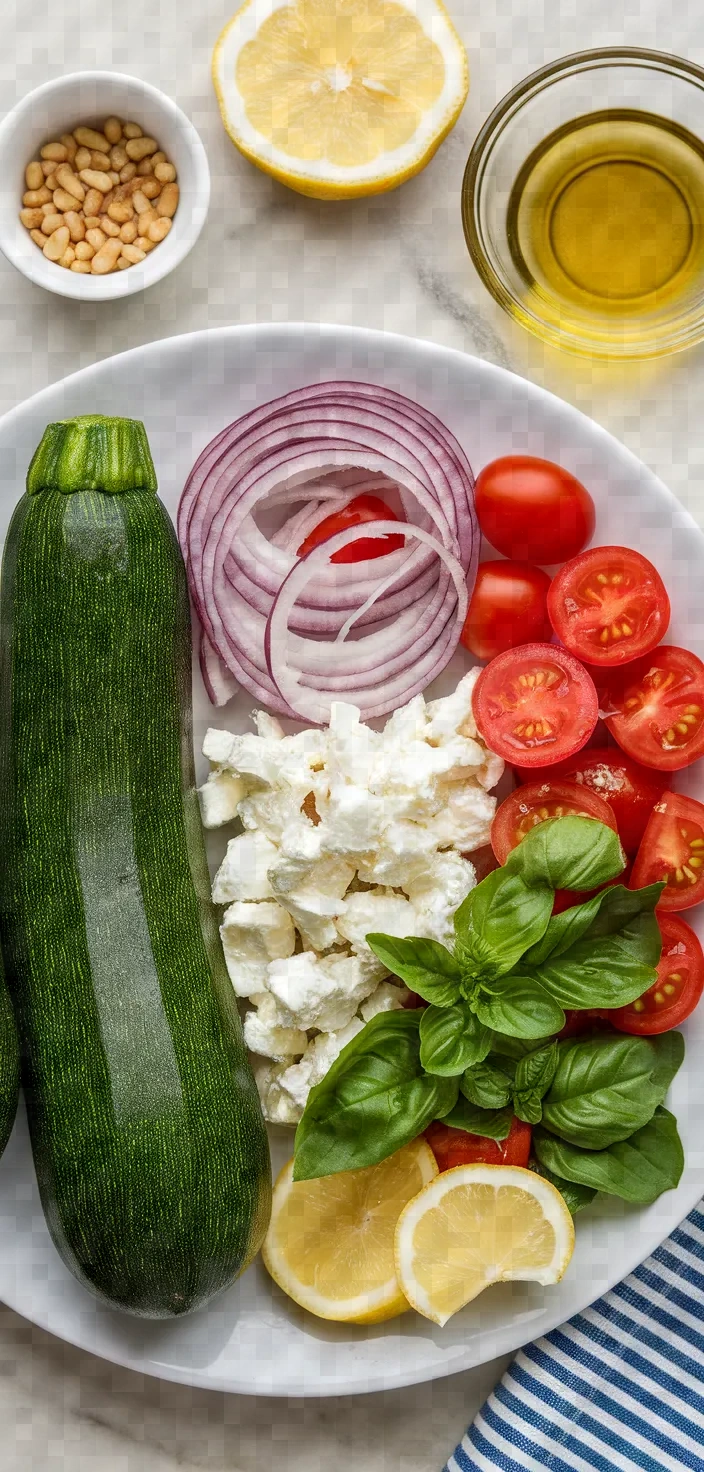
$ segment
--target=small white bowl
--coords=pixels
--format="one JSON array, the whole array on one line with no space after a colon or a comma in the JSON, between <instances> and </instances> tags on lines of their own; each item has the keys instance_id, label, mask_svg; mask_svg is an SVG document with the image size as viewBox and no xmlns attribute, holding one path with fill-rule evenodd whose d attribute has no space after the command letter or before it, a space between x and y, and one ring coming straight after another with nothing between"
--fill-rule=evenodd
<instances>
[{"instance_id":1,"label":"small white bowl","mask_svg":"<svg viewBox=\"0 0 704 1472\"><path fill-rule=\"evenodd\" d=\"M90 71L71 74L49 82L29 94L3 119L0 132L0 248L8 260L31 281L59 295L86 301L104 301L130 295L160 281L184 259L198 238L206 217L210 193L210 175L205 149L193 125L177 105L161 91L135 77L112 72ZM83 124L99 128L110 115L140 124L144 133L154 137L175 167L181 195L170 233L138 265L100 277L78 273L47 260L18 218L25 189L24 172L27 164L38 155L42 145Z\"/></svg>"}]
</instances>

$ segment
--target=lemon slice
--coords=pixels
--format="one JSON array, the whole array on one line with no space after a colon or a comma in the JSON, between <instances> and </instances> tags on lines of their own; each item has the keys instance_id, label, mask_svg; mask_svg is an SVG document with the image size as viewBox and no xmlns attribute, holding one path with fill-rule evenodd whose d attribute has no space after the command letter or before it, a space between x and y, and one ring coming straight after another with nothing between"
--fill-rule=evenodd
<instances>
[{"instance_id":1,"label":"lemon slice","mask_svg":"<svg viewBox=\"0 0 704 1472\"><path fill-rule=\"evenodd\" d=\"M441 1325L491 1283L507 1280L531 1280L544 1285L555 1284L563 1276L574 1249L574 1222L561 1195L550 1183L530 1170L509 1166L474 1164L456 1167L439 1175L406 1206L398 1221L395 1246L397 1276L405 1297L419 1313Z\"/></svg>"},{"instance_id":2,"label":"lemon slice","mask_svg":"<svg viewBox=\"0 0 704 1472\"><path fill-rule=\"evenodd\" d=\"M293 1183L292 1160L281 1172L274 1188L271 1221L262 1251L264 1263L276 1283L297 1303L323 1319L372 1324L405 1312L409 1306L398 1285L394 1263L394 1233L401 1210L437 1173L437 1166L430 1147L422 1139L409 1144L376 1167Z\"/></svg>"},{"instance_id":3,"label":"lemon slice","mask_svg":"<svg viewBox=\"0 0 704 1472\"><path fill-rule=\"evenodd\" d=\"M222 31L213 54L213 77L224 124L234 143L252 162L298 192L320 198L342 198L377 193L397 186L424 167L458 117L468 92L468 70L465 50L440 0L247 0Z\"/></svg>"}]
</instances>

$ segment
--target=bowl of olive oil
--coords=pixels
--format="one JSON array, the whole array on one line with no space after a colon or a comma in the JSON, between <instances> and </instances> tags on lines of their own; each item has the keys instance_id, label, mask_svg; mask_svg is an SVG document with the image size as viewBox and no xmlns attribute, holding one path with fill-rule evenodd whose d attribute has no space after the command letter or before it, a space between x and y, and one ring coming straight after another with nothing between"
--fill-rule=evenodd
<instances>
[{"instance_id":1,"label":"bowl of olive oil","mask_svg":"<svg viewBox=\"0 0 704 1472\"><path fill-rule=\"evenodd\" d=\"M463 222L469 251L485 286L510 315L542 339L574 353L603 358L639 359L677 352L704 339L704 71L687 61L656 52L622 48L585 52L548 65L521 83L495 108L475 142L466 167L462 195Z\"/></svg>"}]
</instances>

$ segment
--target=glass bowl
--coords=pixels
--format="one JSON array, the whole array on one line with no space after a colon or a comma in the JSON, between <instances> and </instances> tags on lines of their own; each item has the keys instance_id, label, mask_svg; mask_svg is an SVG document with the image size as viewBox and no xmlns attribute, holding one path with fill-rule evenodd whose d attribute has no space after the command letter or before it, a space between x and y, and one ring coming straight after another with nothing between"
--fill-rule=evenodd
<instances>
[{"instance_id":1,"label":"glass bowl","mask_svg":"<svg viewBox=\"0 0 704 1472\"><path fill-rule=\"evenodd\" d=\"M511 317L546 342L570 352L605 359L636 359L669 355L702 341L704 330L704 70L690 62L657 51L611 47L567 56L538 70L513 89L495 108L477 137L466 166L462 191L462 216L469 253L485 286ZM623 206L633 198L646 212ZM641 193L633 196L634 180Z\"/></svg>"}]
</instances>

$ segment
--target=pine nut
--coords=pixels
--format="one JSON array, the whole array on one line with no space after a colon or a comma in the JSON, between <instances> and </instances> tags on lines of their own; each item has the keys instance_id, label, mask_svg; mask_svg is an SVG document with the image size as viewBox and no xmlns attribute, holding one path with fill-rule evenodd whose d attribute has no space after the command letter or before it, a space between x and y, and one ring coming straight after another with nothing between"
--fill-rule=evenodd
<instances>
[{"instance_id":1,"label":"pine nut","mask_svg":"<svg viewBox=\"0 0 704 1472\"><path fill-rule=\"evenodd\" d=\"M74 167L76 172L80 172L82 169L91 167L91 150L83 147L77 149L74 161Z\"/></svg>"},{"instance_id":2,"label":"pine nut","mask_svg":"<svg viewBox=\"0 0 704 1472\"><path fill-rule=\"evenodd\" d=\"M133 122L127 122L123 124L122 131L125 138L131 140L138 138L142 136L142 130L140 126Z\"/></svg>"},{"instance_id":3,"label":"pine nut","mask_svg":"<svg viewBox=\"0 0 704 1472\"><path fill-rule=\"evenodd\" d=\"M147 233L149 238L156 243L161 242L170 231L172 223L171 219L167 217L161 217L149 225Z\"/></svg>"},{"instance_id":4,"label":"pine nut","mask_svg":"<svg viewBox=\"0 0 704 1472\"><path fill-rule=\"evenodd\" d=\"M90 189L86 194L83 206L85 216L97 216L102 212L104 204L104 197L101 191L94 189Z\"/></svg>"},{"instance_id":5,"label":"pine nut","mask_svg":"<svg viewBox=\"0 0 704 1472\"><path fill-rule=\"evenodd\" d=\"M60 259L59 264L65 268L69 268L75 259L75 252L72 246L69 245L64 252Z\"/></svg>"},{"instance_id":6,"label":"pine nut","mask_svg":"<svg viewBox=\"0 0 704 1472\"><path fill-rule=\"evenodd\" d=\"M29 230L37 230L41 224L43 217L41 208L25 209L20 211L19 218L22 224Z\"/></svg>"},{"instance_id":7,"label":"pine nut","mask_svg":"<svg viewBox=\"0 0 704 1472\"><path fill-rule=\"evenodd\" d=\"M84 169L80 171L79 177L84 185L91 189L96 189L100 191L104 194L110 191L112 184L110 173L91 169Z\"/></svg>"},{"instance_id":8,"label":"pine nut","mask_svg":"<svg viewBox=\"0 0 704 1472\"><path fill-rule=\"evenodd\" d=\"M147 157L140 162L137 167L137 171L140 176L145 178L153 175L153 158Z\"/></svg>"},{"instance_id":9,"label":"pine nut","mask_svg":"<svg viewBox=\"0 0 704 1472\"><path fill-rule=\"evenodd\" d=\"M139 231L140 235L147 235L149 228L158 218L155 211L151 208L139 214L138 223Z\"/></svg>"},{"instance_id":10,"label":"pine nut","mask_svg":"<svg viewBox=\"0 0 704 1472\"><path fill-rule=\"evenodd\" d=\"M122 255L130 264L137 264L144 260L146 253L134 244L127 243L122 245Z\"/></svg>"},{"instance_id":11,"label":"pine nut","mask_svg":"<svg viewBox=\"0 0 704 1472\"><path fill-rule=\"evenodd\" d=\"M87 229L86 234L87 241L93 246L95 251L99 251L106 242L107 238L101 229L96 227Z\"/></svg>"},{"instance_id":12,"label":"pine nut","mask_svg":"<svg viewBox=\"0 0 704 1472\"><path fill-rule=\"evenodd\" d=\"M43 185L44 181L44 176L41 164L37 161L32 161L27 166L25 172L25 180L27 189L30 190L40 189Z\"/></svg>"},{"instance_id":13,"label":"pine nut","mask_svg":"<svg viewBox=\"0 0 704 1472\"><path fill-rule=\"evenodd\" d=\"M158 162L154 169L154 173L157 180L162 183L174 182L176 178L176 172L175 168L172 164L164 162Z\"/></svg>"},{"instance_id":14,"label":"pine nut","mask_svg":"<svg viewBox=\"0 0 704 1472\"><path fill-rule=\"evenodd\" d=\"M137 247L147 253L155 248L155 242L149 239L149 237L145 235L138 235L134 243Z\"/></svg>"},{"instance_id":15,"label":"pine nut","mask_svg":"<svg viewBox=\"0 0 704 1472\"><path fill-rule=\"evenodd\" d=\"M77 152L77 146L75 140L71 134L62 134L59 140L65 147L67 151L67 158L69 163L73 163Z\"/></svg>"},{"instance_id":16,"label":"pine nut","mask_svg":"<svg viewBox=\"0 0 704 1472\"><path fill-rule=\"evenodd\" d=\"M91 229L95 229L99 228L99 218L96 214L91 216L85 215L84 222L87 232Z\"/></svg>"},{"instance_id":17,"label":"pine nut","mask_svg":"<svg viewBox=\"0 0 704 1472\"><path fill-rule=\"evenodd\" d=\"M141 161L147 156L155 153L158 149L158 145L155 139L148 136L142 136L138 137L129 137L125 146L128 157L134 161Z\"/></svg>"},{"instance_id":18,"label":"pine nut","mask_svg":"<svg viewBox=\"0 0 704 1472\"><path fill-rule=\"evenodd\" d=\"M130 161L125 164L120 170L119 175L122 184L132 181L134 179L136 172L136 167L134 163Z\"/></svg>"},{"instance_id":19,"label":"pine nut","mask_svg":"<svg viewBox=\"0 0 704 1472\"><path fill-rule=\"evenodd\" d=\"M92 151L95 150L109 155L110 145L107 139L103 134L84 126L79 126L73 130L73 136L79 144Z\"/></svg>"},{"instance_id":20,"label":"pine nut","mask_svg":"<svg viewBox=\"0 0 704 1472\"><path fill-rule=\"evenodd\" d=\"M133 206L131 200L126 199L121 201L114 201L109 207L107 212L109 217L119 225L126 223L133 216L134 212Z\"/></svg>"},{"instance_id":21,"label":"pine nut","mask_svg":"<svg viewBox=\"0 0 704 1472\"><path fill-rule=\"evenodd\" d=\"M122 255L118 258L117 265L117 270L124 270L130 268L131 262L127 258Z\"/></svg>"},{"instance_id":22,"label":"pine nut","mask_svg":"<svg viewBox=\"0 0 704 1472\"><path fill-rule=\"evenodd\" d=\"M42 223L40 227L43 234L48 237L65 224L63 214L57 212L49 215L44 216Z\"/></svg>"},{"instance_id":23,"label":"pine nut","mask_svg":"<svg viewBox=\"0 0 704 1472\"><path fill-rule=\"evenodd\" d=\"M123 242L132 243L136 240L138 229L135 219L131 219L121 226L120 233L120 237Z\"/></svg>"},{"instance_id":24,"label":"pine nut","mask_svg":"<svg viewBox=\"0 0 704 1472\"><path fill-rule=\"evenodd\" d=\"M86 192L82 183L67 164L63 164L56 170L56 176L59 186L63 187L71 194L83 204Z\"/></svg>"},{"instance_id":25,"label":"pine nut","mask_svg":"<svg viewBox=\"0 0 704 1472\"><path fill-rule=\"evenodd\" d=\"M179 198L179 186L175 183L168 183L164 187L156 204L157 212L159 216L172 218L175 213L178 206Z\"/></svg>"},{"instance_id":26,"label":"pine nut","mask_svg":"<svg viewBox=\"0 0 704 1472\"><path fill-rule=\"evenodd\" d=\"M107 274L113 270L122 251L122 242L118 239L108 239L104 246L96 253L91 262L91 271L97 275Z\"/></svg>"},{"instance_id":27,"label":"pine nut","mask_svg":"<svg viewBox=\"0 0 704 1472\"><path fill-rule=\"evenodd\" d=\"M84 261L89 261L95 253L95 248L86 240L82 240L76 243L75 250L76 259Z\"/></svg>"},{"instance_id":28,"label":"pine nut","mask_svg":"<svg viewBox=\"0 0 704 1472\"><path fill-rule=\"evenodd\" d=\"M102 128L105 136L112 145L119 143L122 136L122 123L120 119L116 117L109 117Z\"/></svg>"},{"instance_id":29,"label":"pine nut","mask_svg":"<svg viewBox=\"0 0 704 1472\"><path fill-rule=\"evenodd\" d=\"M41 206L41 211L42 217L48 214L56 213L56 208L53 202L53 197L51 203L46 203Z\"/></svg>"},{"instance_id":30,"label":"pine nut","mask_svg":"<svg viewBox=\"0 0 704 1472\"><path fill-rule=\"evenodd\" d=\"M56 166L55 164L49 161L42 161L41 167L42 169L43 179L45 179L54 173Z\"/></svg>"},{"instance_id":31,"label":"pine nut","mask_svg":"<svg viewBox=\"0 0 704 1472\"><path fill-rule=\"evenodd\" d=\"M110 166L119 171L129 161L125 149L124 142L112 147L110 151Z\"/></svg>"},{"instance_id":32,"label":"pine nut","mask_svg":"<svg viewBox=\"0 0 704 1472\"><path fill-rule=\"evenodd\" d=\"M135 209L139 215L151 209L151 205L149 200L145 195L141 187L133 192L132 197L132 201Z\"/></svg>"},{"instance_id":33,"label":"pine nut","mask_svg":"<svg viewBox=\"0 0 704 1472\"><path fill-rule=\"evenodd\" d=\"M120 226L107 215L103 214L100 218L100 228L107 237L118 238L120 231Z\"/></svg>"},{"instance_id":34,"label":"pine nut","mask_svg":"<svg viewBox=\"0 0 704 1472\"><path fill-rule=\"evenodd\" d=\"M34 190L29 190L24 193L22 198L23 206L31 208L35 208L47 203L52 202L52 193L44 184L41 188Z\"/></svg>"},{"instance_id":35,"label":"pine nut","mask_svg":"<svg viewBox=\"0 0 704 1472\"><path fill-rule=\"evenodd\" d=\"M84 220L81 215L72 210L66 212L64 219L64 223L68 225L72 242L83 242L85 235L85 225Z\"/></svg>"},{"instance_id":36,"label":"pine nut","mask_svg":"<svg viewBox=\"0 0 704 1472\"><path fill-rule=\"evenodd\" d=\"M91 153L90 167L95 170L109 172L111 168L111 162L108 155L95 151Z\"/></svg>"},{"instance_id":37,"label":"pine nut","mask_svg":"<svg viewBox=\"0 0 704 1472\"><path fill-rule=\"evenodd\" d=\"M43 253L47 259L58 263L67 247L69 242L69 232L68 227L62 226L55 230L51 236L47 239L43 249Z\"/></svg>"},{"instance_id":38,"label":"pine nut","mask_svg":"<svg viewBox=\"0 0 704 1472\"><path fill-rule=\"evenodd\" d=\"M53 192L59 186L56 171L56 165L54 165L54 172L45 177L45 184L48 189Z\"/></svg>"},{"instance_id":39,"label":"pine nut","mask_svg":"<svg viewBox=\"0 0 704 1472\"><path fill-rule=\"evenodd\" d=\"M86 260L76 259L70 266L71 271L82 274L91 274L91 268L90 263Z\"/></svg>"},{"instance_id":40,"label":"pine nut","mask_svg":"<svg viewBox=\"0 0 704 1472\"><path fill-rule=\"evenodd\" d=\"M151 156L151 162L154 168L159 163L168 162L165 155L161 150Z\"/></svg>"},{"instance_id":41,"label":"pine nut","mask_svg":"<svg viewBox=\"0 0 704 1472\"><path fill-rule=\"evenodd\" d=\"M42 147L40 151L42 160L52 161L58 163L62 163L66 161L68 157L68 153L66 148L63 144L56 142L52 142Z\"/></svg>"},{"instance_id":42,"label":"pine nut","mask_svg":"<svg viewBox=\"0 0 704 1472\"><path fill-rule=\"evenodd\" d=\"M43 250L43 248L46 243L46 239L40 231L36 229L32 229L30 232L31 239Z\"/></svg>"},{"instance_id":43,"label":"pine nut","mask_svg":"<svg viewBox=\"0 0 704 1472\"><path fill-rule=\"evenodd\" d=\"M53 194L53 202L59 212L74 212L77 203L76 199L66 191L62 189L56 189Z\"/></svg>"},{"instance_id":44,"label":"pine nut","mask_svg":"<svg viewBox=\"0 0 704 1472\"><path fill-rule=\"evenodd\" d=\"M159 180L153 177L144 180L142 184L142 191L147 199L152 200L160 195L163 187Z\"/></svg>"}]
</instances>

